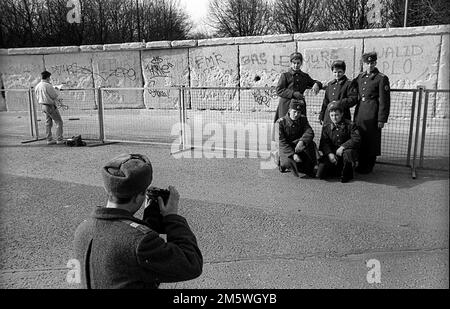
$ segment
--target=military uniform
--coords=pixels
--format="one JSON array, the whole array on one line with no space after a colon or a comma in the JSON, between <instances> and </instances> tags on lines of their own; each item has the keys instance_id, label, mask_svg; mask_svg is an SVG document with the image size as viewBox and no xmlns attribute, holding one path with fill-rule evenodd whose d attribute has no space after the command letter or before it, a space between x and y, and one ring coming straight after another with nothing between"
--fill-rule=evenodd
<instances>
[{"instance_id":1,"label":"military uniform","mask_svg":"<svg viewBox=\"0 0 450 309\"><path fill-rule=\"evenodd\" d=\"M322 84L318 81L311 78L308 74L301 71L295 71L291 69L288 72L282 73L278 82L276 89L277 94L280 98L278 107L274 118L274 122L288 113L290 101L294 98L294 92L300 92L302 96L306 89L311 89L316 82L322 89ZM307 115L306 110L306 104L302 109L301 113L305 116Z\"/></svg>"},{"instance_id":2,"label":"military uniform","mask_svg":"<svg viewBox=\"0 0 450 309\"><path fill-rule=\"evenodd\" d=\"M324 178L328 175L336 175L350 179L353 178L353 167L358 158L358 154L361 140L359 132L355 124L349 120L343 118L339 123L335 124L331 122L323 126L319 147L319 149L323 154L323 156L320 161L317 177ZM342 146L344 149L342 156L336 156L338 162L336 166L330 161L328 156L331 152L336 155L336 150Z\"/></svg>"},{"instance_id":3,"label":"military uniform","mask_svg":"<svg viewBox=\"0 0 450 309\"><path fill-rule=\"evenodd\" d=\"M381 130L378 126L378 122L387 123L390 110L390 89L389 80L387 76L381 73L376 67L369 75L365 72L360 74L355 80L358 86L359 98L359 102L355 109L354 120L361 134L361 144L359 166L363 169L367 169L371 171L375 163L376 157L381 154Z\"/></svg>"},{"instance_id":4,"label":"military uniform","mask_svg":"<svg viewBox=\"0 0 450 309\"><path fill-rule=\"evenodd\" d=\"M167 235L167 242L160 238L158 233L152 229L152 224L150 220L144 221L137 219L129 212L122 209L99 207L94 212L91 218L83 222L76 230L74 244L76 256L81 265L82 281L83 288L101 289L118 288L157 288L160 282L173 282L193 279L199 276L202 271L203 260L194 235L183 217L173 214L165 216L162 224Z\"/></svg>"},{"instance_id":5,"label":"military uniform","mask_svg":"<svg viewBox=\"0 0 450 309\"><path fill-rule=\"evenodd\" d=\"M313 175L314 166L317 164L317 159L316 154L317 148L313 140L314 136L314 132L305 116L301 116L295 121L290 118L289 113L278 121L279 131L279 146L280 166L282 170L293 168L293 164L295 164L298 171L305 173L311 176ZM296 146L302 140L306 148L302 151L297 153L295 150ZM298 154L302 162L297 164L293 159L294 154Z\"/></svg>"},{"instance_id":6,"label":"military uniform","mask_svg":"<svg viewBox=\"0 0 450 309\"><path fill-rule=\"evenodd\" d=\"M345 119L351 120L350 108L354 106L358 103L358 98L357 85L350 80L344 75L341 79L337 80L336 79L330 82L326 90L320 114L319 115L319 120L322 121L324 126L329 123L331 123L331 120L329 116L329 104L334 101L341 104L343 108L344 116Z\"/></svg>"}]
</instances>

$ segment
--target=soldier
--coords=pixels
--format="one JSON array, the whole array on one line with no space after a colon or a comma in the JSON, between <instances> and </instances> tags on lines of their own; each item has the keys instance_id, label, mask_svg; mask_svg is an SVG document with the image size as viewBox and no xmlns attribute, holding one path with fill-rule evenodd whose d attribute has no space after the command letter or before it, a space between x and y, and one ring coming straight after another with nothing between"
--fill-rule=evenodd
<instances>
[{"instance_id":1,"label":"soldier","mask_svg":"<svg viewBox=\"0 0 450 309\"><path fill-rule=\"evenodd\" d=\"M186 220L178 214L178 207L179 195L175 188L169 186L170 194L166 203L159 197L154 211L150 210L151 205L144 209L144 220L140 220L133 216L141 207L146 199L146 191L152 180L152 166L147 156L136 154L124 154L113 159L103 167L102 172L105 188L108 194L108 201L106 207L100 207L96 208L91 218L80 224L76 231L74 244L76 256L81 265L82 287L92 289L119 288L158 288L160 282L174 282L193 279L201 275L203 259L194 235L190 229ZM167 234L167 242L159 236L159 233Z\"/></svg>"},{"instance_id":2,"label":"soldier","mask_svg":"<svg viewBox=\"0 0 450 309\"><path fill-rule=\"evenodd\" d=\"M308 74L300 70L303 63L303 58L302 54L298 52L293 52L290 57L291 65L291 69L287 72L281 74L276 90L279 97L279 104L275 115L274 122L275 122L280 118L285 116L288 111L290 102L293 99L303 99L303 94L306 89L312 89L316 95L322 87L322 83L311 78ZM306 105L302 107L301 115L307 116L306 111Z\"/></svg>"},{"instance_id":3,"label":"soldier","mask_svg":"<svg viewBox=\"0 0 450 309\"><path fill-rule=\"evenodd\" d=\"M328 108L329 111L330 123L323 125L319 148L323 155L320 161L317 173L318 178L323 179L330 175L336 175L340 177L343 184L353 179L353 167L355 166L358 156L358 151L360 143L360 135L355 124L344 117L344 109L340 103L331 103Z\"/></svg>"},{"instance_id":4,"label":"soldier","mask_svg":"<svg viewBox=\"0 0 450 309\"><path fill-rule=\"evenodd\" d=\"M287 171L285 169L290 169L296 177L299 177L299 171L306 174L311 177L315 178L314 168L317 162L316 155L317 149L313 140L314 136L313 130L308 122L307 117L301 115L302 105L305 105L304 101L300 101L293 99L290 104L288 113L278 121L279 131L279 167L281 172Z\"/></svg>"},{"instance_id":5,"label":"soldier","mask_svg":"<svg viewBox=\"0 0 450 309\"><path fill-rule=\"evenodd\" d=\"M358 96L356 84L349 80L345 74L346 68L345 62L341 60L337 60L332 63L331 69L335 79L328 83L323 102L321 111L319 115L319 120L322 126L331 122L329 115L329 111L328 107L330 103L340 103L342 108L344 109L344 118L350 120L351 118L350 108L354 106L358 103Z\"/></svg>"},{"instance_id":6,"label":"soldier","mask_svg":"<svg viewBox=\"0 0 450 309\"><path fill-rule=\"evenodd\" d=\"M362 58L364 71L355 80L358 86L359 98L359 102L355 109L354 120L361 134L361 143L359 161L356 171L365 174L372 172L376 159L381 153L381 131L388 119L390 110L390 87L388 77L380 72L376 67L377 61L377 54L373 52L363 54Z\"/></svg>"}]
</instances>

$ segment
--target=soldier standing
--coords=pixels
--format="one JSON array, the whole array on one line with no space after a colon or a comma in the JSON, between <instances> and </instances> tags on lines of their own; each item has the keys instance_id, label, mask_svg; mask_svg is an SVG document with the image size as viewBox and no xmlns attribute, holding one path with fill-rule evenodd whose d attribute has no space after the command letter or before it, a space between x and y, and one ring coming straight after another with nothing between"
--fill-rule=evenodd
<instances>
[{"instance_id":1,"label":"soldier standing","mask_svg":"<svg viewBox=\"0 0 450 309\"><path fill-rule=\"evenodd\" d=\"M363 54L363 71L355 80L358 86L359 97L359 101L355 109L354 119L361 135L361 144L359 162L356 172L366 174L372 172L376 159L381 153L381 131L388 120L390 109L390 86L388 77L380 72L376 67L377 61L377 54L373 52Z\"/></svg>"},{"instance_id":2,"label":"soldier standing","mask_svg":"<svg viewBox=\"0 0 450 309\"><path fill-rule=\"evenodd\" d=\"M335 79L329 82L325 94L319 118L320 123L325 126L326 124L331 123L329 115L329 108L330 103L339 103L343 109L345 119L351 120L350 108L354 106L358 103L358 94L356 84L349 80L345 74L346 68L345 62L341 60L337 60L332 63L331 68Z\"/></svg>"},{"instance_id":3,"label":"soldier standing","mask_svg":"<svg viewBox=\"0 0 450 309\"><path fill-rule=\"evenodd\" d=\"M295 52L290 55L291 67L289 71L281 74L281 75L276 88L277 93L280 98L278 107L275 115L274 122L276 122L279 118L283 117L287 114L291 100L294 99L304 99L303 94L306 89L312 89L316 95L322 87L322 83L313 79L306 73L301 70L301 67L303 63L303 58L302 54L298 52ZM306 105L302 107L301 115L307 116L306 111Z\"/></svg>"}]
</instances>

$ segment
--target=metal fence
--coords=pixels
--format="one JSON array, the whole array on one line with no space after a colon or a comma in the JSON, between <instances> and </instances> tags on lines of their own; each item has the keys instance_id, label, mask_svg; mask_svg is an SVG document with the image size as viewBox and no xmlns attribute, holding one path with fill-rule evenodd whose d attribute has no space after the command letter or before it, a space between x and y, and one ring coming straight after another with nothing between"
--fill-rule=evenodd
<instances>
[{"instance_id":1,"label":"metal fence","mask_svg":"<svg viewBox=\"0 0 450 309\"><path fill-rule=\"evenodd\" d=\"M162 88L121 88L67 89L61 90L62 103L59 108L64 122L64 136L69 137L80 134L86 139L97 140L101 142L114 141L144 143L160 143L177 145L178 149L188 149L192 147L209 148L249 152L269 152L273 150L272 138L274 113L278 104L278 98L274 88L260 88L178 87ZM449 90L428 90L420 87L416 89L391 89L391 110L389 120L382 132L382 155L378 162L412 167L413 177L417 168L434 168L442 170L449 170ZM4 106L9 111L0 113L1 127L1 134L20 136L31 135L36 140L42 139L45 133L44 118L39 106L35 101L33 89L9 89L0 91L0 109ZM324 92L315 95L310 91L306 91L307 115L315 134L315 142L319 143L321 128L318 118L322 104Z\"/></svg>"}]
</instances>

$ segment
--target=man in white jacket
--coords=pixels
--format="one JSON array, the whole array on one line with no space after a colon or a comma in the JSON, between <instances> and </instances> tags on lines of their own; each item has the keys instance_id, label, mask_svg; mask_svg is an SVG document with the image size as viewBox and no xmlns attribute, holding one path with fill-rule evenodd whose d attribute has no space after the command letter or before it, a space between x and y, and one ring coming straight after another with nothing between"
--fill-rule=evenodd
<instances>
[{"instance_id":1,"label":"man in white jacket","mask_svg":"<svg viewBox=\"0 0 450 309\"><path fill-rule=\"evenodd\" d=\"M63 135L63 122L60 114L57 108L56 103L59 95L59 91L57 91L51 83L50 80L51 73L47 71L41 72L42 79L40 83L35 87L35 93L37 101L41 106L42 111L45 115L46 137L48 145L57 144L64 144ZM56 128L56 142L52 136L52 131L53 121L55 122Z\"/></svg>"}]
</instances>

